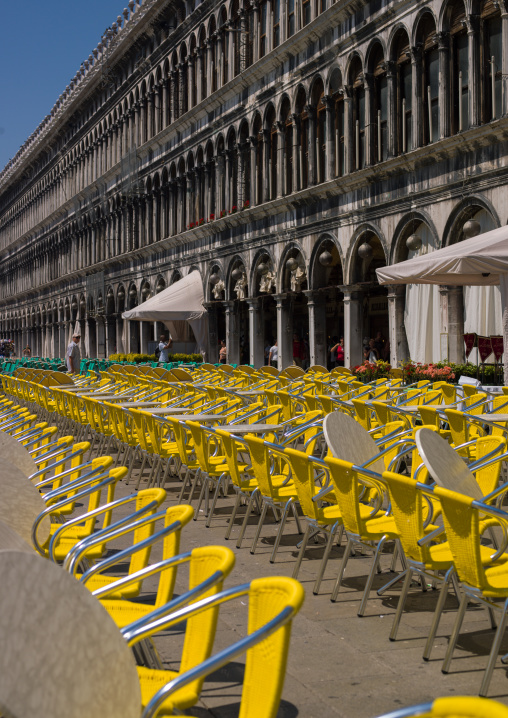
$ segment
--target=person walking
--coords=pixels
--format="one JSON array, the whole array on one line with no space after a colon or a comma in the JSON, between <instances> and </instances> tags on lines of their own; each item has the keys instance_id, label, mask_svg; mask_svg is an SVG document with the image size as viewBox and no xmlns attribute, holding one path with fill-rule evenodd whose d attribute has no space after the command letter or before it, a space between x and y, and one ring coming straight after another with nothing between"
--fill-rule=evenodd
<instances>
[{"instance_id":1,"label":"person walking","mask_svg":"<svg viewBox=\"0 0 508 718\"><path fill-rule=\"evenodd\" d=\"M172 346L172 338L170 333L167 340L163 333L160 337L160 341L158 347L159 351L159 355L158 362L161 363L165 363L169 362L169 350Z\"/></svg>"},{"instance_id":2,"label":"person walking","mask_svg":"<svg viewBox=\"0 0 508 718\"><path fill-rule=\"evenodd\" d=\"M79 344L80 340L80 335L74 334L71 342L68 347L66 356L68 372L74 374L79 374L80 370L80 362L81 360Z\"/></svg>"}]
</instances>

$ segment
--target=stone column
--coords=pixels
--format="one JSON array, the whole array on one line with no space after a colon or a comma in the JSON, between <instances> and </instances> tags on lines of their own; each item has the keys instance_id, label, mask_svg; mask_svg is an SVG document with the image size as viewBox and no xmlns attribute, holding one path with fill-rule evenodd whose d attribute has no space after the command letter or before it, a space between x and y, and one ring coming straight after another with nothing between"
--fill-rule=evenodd
<instances>
[{"instance_id":1,"label":"stone column","mask_svg":"<svg viewBox=\"0 0 508 718\"><path fill-rule=\"evenodd\" d=\"M480 88L481 84L480 73L480 27L479 16L470 14L466 18L468 34L468 88L469 110L469 127L475 127L481 125ZM505 53L507 48L504 47ZM460 87L459 92L462 92ZM467 130L467 127L462 128Z\"/></svg>"},{"instance_id":2,"label":"stone column","mask_svg":"<svg viewBox=\"0 0 508 718\"><path fill-rule=\"evenodd\" d=\"M373 114L374 94L374 78L372 73L364 73L365 108L365 166L369 166L377 162L377 157L374 156L375 152L374 143L374 133L377 133L377 120L374 124Z\"/></svg>"},{"instance_id":3,"label":"stone column","mask_svg":"<svg viewBox=\"0 0 508 718\"><path fill-rule=\"evenodd\" d=\"M127 324L127 320L122 319L121 314L118 314L116 318L116 349L117 353L126 353L126 343L124 343L124 330Z\"/></svg>"},{"instance_id":4,"label":"stone column","mask_svg":"<svg viewBox=\"0 0 508 718\"><path fill-rule=\"evenodd\" d=\"M257 155L257 138L254 136L250 136L250 167L251 177L250 181L251 189L251 195L250 202L251 206L259 204L258 190L257 173L256 161Z\"/></svg>"},{"instance_id":5,"label":"stone column","mask_svg":"<svg viewBox=\"0 0 508 718\"><path fill-rule=\"evenodd\" d=\"M196 58L195 62L196 70L196 104L198 104L204 99L202 95L202 85L203 63L203 53L201 47L197 47L195 53L196 51Z\"/></svg>"},{"instance_id":6,"label":"stone column","mask_svg":"<svg viewBox=\"0 0 508 718\"><path fill-rule=\"evenodd\" d=\"M193 97L193 91L195 80L195 71L194 56L189 54L188 63L188 102L187 106L189 110L194 106Z\"/></svg>"},{"instance_id":7,"label":"stone column","mask_svg":"<svg viewBox=\"0 0 508 718\"><path fill-rule=\"evenodd\" d=\"M412 145L414 149L423 145L423 109L422 86L422 47L420 42L418 45L411 47L412 89L412 96L411 100L412 108Z\"/></svg>"},{"instance_id":8,"label":"stone column","mask_svg":"<svg viewBox=\"0 0 508 718\"><path fill-rule=\"evenodd\" d=\"M178 111L178 106L176 101L176 97L177 79L178 74L176 70L172 70L170 74L170 123L174 122L179 116Z\"/></svg>"},{"instance_id":9,"label":"stone column","mask_svg":"<svg viewBox=\"0 0 508 718\"><path fill-rule=\"evenodd\" d=\"M344 149L345 153L344 160L344 174L350 173L356 169L355 158L355 129L353 119L353 88L349 85L344 85Z\"/></svg>"},{"instance_id":10,"label":"stone column","mask_svg":"<svg viewBox=\"0 0 508 718\"><path fill-rule=\"evenodd\" d=\"M169 109L170 103L169 82L169 78L164 78L162 82L162 125L161 129L163 129L169 124L170 118L170 113Z\"/></svg>"},{"instance_id":11,"label":"stone column","mask_svg":"<svg viewBox=\"0 0 508 718\"><path fill-rule=\"evenodd\" d=\"M297 114L291 114L292 126L292 179L293 193L301 189L299 179L299 159L300 155L299 140L299 123L300 119Z\"/></svg>"},{"instance_id":12,"label":"stone column","mask_svg":"<svg viewBox=\"0 0 508 718\"><path fill-rule=\"evenodd\" d=\"M308 187L317 184L317 166L316 145L317 129L316 125L317 119L317 113L315 108L308 104L305 109L306 109L308 117L308 145L307 149L308 155Z\"/></svg>"},{"instance_id":13,"label":"stone column","mask_svg":"<svg viewBox=\"0 0 508 718\"><path fill-rule=\"evenodd\" d=\"M351 367L362 363L363 359L362 343L363 331L363 292L355 285L338 287L344 293L344 349L345 357L344 366Z\"/></svg>"},{"instance_id":14,"label":"stone column","mask_svg":"<svg viewBox=\"0 0 508 718\"><path fill-rule=\"evenodd\" d=\"M262 328L262 313L261 304L258 298L248 298L247 301L249 312L249 341L250 355L249 362L257 369L264 365L264 340Z\"/></svg>"},{"instance_id":15,"label":"stone column","mask_svg":"<svg viewBox=\"0 0 508 718\"><path fill-rule=\"evenodd\" d=\"M396 156L397 124L397 107L396 100L397 90L396 86L397 72L396 62L390 61L386 62L387 70L387 130L387 157L390 158Z\"/></svg>"},{"instance_id":16,"label":"stone column","mask_svg":"<svg viewBox=\"0 0 508 718\"><path fill-rule=\"evenodd\" d=\"M447 348L445 337L441 336L441 360L447 359L451 362L456 363L463 363L464 359L464 339L463 341L464 327L463 294L462 287L448 286L440 286L439 290L440 294L441 314L441 335L446 335L447 339Z\"/></svg>"},{"instance_id":17,"label":"stone column","mask_svg":"<svg viewBox=\"0 0 508 718\"><path fill-rule=\"evenodd\" d=\"M439 78L440 82L439 95L439 137L444 138L450 136L450 100L451 94L449 72L449 33L441 31L438 35L439 65Z\"/></svg>"},{"instance_id":18,"label":"stone column","mask_svg":"<svg viewBox=\"0 0 508 718\"><path fill-rule=\"evenodd\" d=\"M326 108L326 117L325 156L325 181L329 181L335 177L335 167L336 151L334 151L334 135L335 131L334 122L333 109L334 101L330 95L325 95L323 98Z\"/></svg>"},{"instance_id":19,"label":"stone column","mask_svg":"<svg viewBox=\"0 0 508 718\"><path fill-rule=\"evenodd\" d=\"M112 354L117 353L117 321L114 316L108 316L106 319L106 324L105 328L106 332L106 357L108 357Z\"/></svg>"},{"instance_id":20,"label":"stone column","mask_svg":"<svg viewBox=\"0 0 508 718\"><path fill-rule=\"evenodd\" d=\"M240 344L238 330L238 319L234 301L227 301L222 303L225 309L226 331L227 363L232 364L240 364Z\"/></svg>"},{"instance_id":21,"label":"stone column","mask_svg":"<svg viewBox=\"0 0 508 718\"><path fill-rule=\"evenodd\" d=\"M395 367L409 358L409 350L404 323L405 295L406 289L406 285L388 285L389 340L390 342L390 363Z\"/></svg>"},{"instance_id":22,"label":"stone column","mask_svg":"<svg viewBox=\"0 0 508 718\"><path fill-rule=\"evenodd\" d=\"M96 318L96 336L97 358L106 358L106 338L105 317L98 315Z\"/></svg>"},{"instance_id":23,"label":"stone column","mask_svg":"<svg viewBox=\"0 0 508 718\"><path fill-rule=\"evenodd\" d=\"M253 64L259 60L259 49L260 45L259 32L259 22L260 14L259 1L255 0L253 4L253 28L251 28L253 44Z\"/></svg>"},{"instance_id":24,"label":"stone column","mask_svg":"<svg viewBox=\"0 0 508 718\"><path fill-rule=\"evenodd\" d=\"M262 130L263 144L263 197L262 201L265 202L270 201L271 197L271 179L272 181L270 170L270 130Z\"/></svg>"},{"instance_id":25,"label":"stone column","mask_svg":"<svg viewBox=\"0 0 508 718\"><path fill-rule=\"evenodd\" d=\"M208 310L208 350L207 355L209 363L219 363L218 331L217 320L217 303L213 302L207 302L202 305Z\"/></svg>"},{"instance_id":26,"label":"stone column","mask_svg":"<svg viewBox=\"0 0 508 718\"><path fill-rule=\"evenodd\" d=\"M508 52L504 51L502 54L502 106L501 111L504 117L508 112ZM502 0L500 4L501 8L502 46L505 50L508 48L508 4L507 0Z\"/></svg>"},{"instance_id":27,"label":"stone column","mask_svg":"<svg viewBox=\"0 0 508 718\"><path fill-rule=\"evenodd\" d=\"M293 364L292 336L293 330L293 321L291 307L291 301L287 293L272 295L277 304L277 338L279 358L278 363L279 371Z\"/></svg>"},{"instance_id":28,"label":"stone column","mask_svg":"<svg viewBox=\"0 0 508 718\"><path fill-rule=\"evenodd\" d=\"M285 123L281 122L277 122L277 159L276 188L276 196L280 197L286 194L285 180L286 176L286 162L285 137Z\"/></svg>"},{"instance_id":29,"label":"stone column","mask_svg":"<svg viewBox=\"0 0 508 718\"><path fill-rule=\"evenodd\" d=\"M240 32L239 37L240 61L240 65L239 69L241 74L245 71L247 66L246 61L248 39L247 34L247 22L246 13L244 9L240 7Z\"/></svg>"},{"instance_id":30,"label":"stone column","mask_svg":"<svg viewBox=\"0 0 508 718\"><path fill-rule=\"evenodd\" d=\"M317 364L326 367L327 363L326 320L326 304L325 297L320 293L312 290L303 291L307 298L307 302L309 317L309 335L310 365Z\"/></svg>"}]
</instances>

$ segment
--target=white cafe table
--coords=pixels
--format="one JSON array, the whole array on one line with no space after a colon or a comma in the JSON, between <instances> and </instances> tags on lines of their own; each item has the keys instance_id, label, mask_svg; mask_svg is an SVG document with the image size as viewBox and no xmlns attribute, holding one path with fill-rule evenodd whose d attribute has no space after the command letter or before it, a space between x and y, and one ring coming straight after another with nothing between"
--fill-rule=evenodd
<instances>
[{"instance_id":1,"label":"white cafe table","mask_svg":"<svg viewBox=\"0 0 508 718\"><path fill-rule=\"evenodd\" d=\"M159 401L138 401L140 402L132 401L127 401L118 405L122 408L155 407L159 406Z\"/></svg>"},{"instance_id":2,"label":"white cafe table","mask_svg":"<svg viewBox=\"0 0 508 718\"><path fill-rule=\"evenodd\" d=\"M246 423L241 424L230 424L221 426L220 429L233 434L260 433L276 432L285 426L284 424L277 424L255 423L250 424Z\"/></svg>"},{"instance_id":3,"label":"white cafe table","mask_svg":"<svg viewBox=\"0 0 508 718\"><path fill-rule=\"evenodd\" d=\"M156 415L160 415L167 414L183 416L186 414L194 413L195 414L199 412L193 411L188 407L184 408L167 406L160 406L149 413ZM199 413L205 413L204 411Z\"/></svg>"},{"instance_id":4,"label":"white cafe table","mask_svg":"<svg viewBox=\"0 0 508 718\"><path fill-rule=\"evenodd\" d=\"M161 416L156 414L156 418L164 422L167 418L176 419L183 422L188 420L193 421L204 423L209 423L218 422L222 421L227 418L227 414L197 414L177 415L173 415L169 414L165 416ZM156 412L152 412L153 414Z\"/></svg>"}]
</instances>

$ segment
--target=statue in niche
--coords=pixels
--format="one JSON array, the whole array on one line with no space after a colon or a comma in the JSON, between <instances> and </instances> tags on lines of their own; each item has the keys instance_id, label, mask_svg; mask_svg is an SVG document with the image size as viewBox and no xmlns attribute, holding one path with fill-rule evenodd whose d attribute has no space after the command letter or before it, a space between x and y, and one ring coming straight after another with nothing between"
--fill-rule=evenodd
<instances>
[{"instance_id":1,"label":"statue in niche","mask_svg":"<svg viewBox=\"0 0 508 718\"><path fill-rule=\"evenodd\" d=\"M214 286L212 290L213 295L215 299L221 299L222 295L225 290L225 286L224 282L221 278Z\"/></svg>"},{"instance_id":2,"label":"statue in niche","mask_svg":"<svg viewBox=\"0 0 508 718\"><path fill-rule=\"evenodd\" d=\"M306 270L299 266L291 271L290 280L290 285L291 291L296 292L300 292L302 285L307 279Z\"/></svg>"},{"instance_id":3,"label":"statue in niche","mask_svg":"<svg viewBox=\"0 0 508 718\"><path fill-rule=\"evenodd\" d=\"M275 275L269 270L267 273L261 276L259 288L260 293L270 293L272 289L275 285Z\"/></svg>"},{"instance_id":4,"label":"statue in niche","mask_svg":"<svg viewBox=\"0 0 508 718\"><path fill-rule=\"evenodd\" d=\"M237 281L234 287L234 291L236 295L239 300L245 299L246 295L246 289L248 284L247 279L245 272L242 272L241 276Z\"/></svg>"}]
</instances>

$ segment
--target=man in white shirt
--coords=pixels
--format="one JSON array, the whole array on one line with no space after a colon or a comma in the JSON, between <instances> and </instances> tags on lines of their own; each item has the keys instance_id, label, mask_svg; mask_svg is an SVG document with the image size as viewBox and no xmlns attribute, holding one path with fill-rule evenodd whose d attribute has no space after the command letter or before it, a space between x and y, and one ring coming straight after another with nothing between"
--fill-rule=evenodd
<instances>
[{"instance_id":1,"label":"man in white shirt","mask_svg":"<svg viewBox=\"0 0 508 718\"><path fill-rule=\"evenodd\" d=\"M269 364L274 367L278 369L278 348L277 341L275 341L274 345L270 348L269 357Z\"/></svg>"},{"instance_id":2,"label":"man in white shirt","mask_svg":"<svg viewBox=\"0 0 508 718\"><path fill-rule=\"evenodd\" d=\"M66 359L67 361L67 366L69 373L78 374L80 370L80 351L79 347L80 335L73 334L72 340L67 349Z\"/></svg>"},{"instance_id":3,"label":"man in white shirt","mask_svg":"<svg viewBox=\"0 0 508 718\"><path fill-rule=\"evenodd\" d=\"M164 363L169 362L169 350L172 345L172 338L170 334L169 335L167 341L164 335L160 335L160 342L158 347L160 352L159 357L159 363Z\"/></svg>"}]
</instances>

